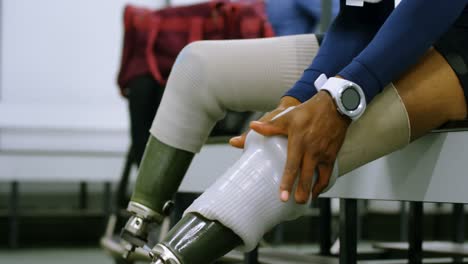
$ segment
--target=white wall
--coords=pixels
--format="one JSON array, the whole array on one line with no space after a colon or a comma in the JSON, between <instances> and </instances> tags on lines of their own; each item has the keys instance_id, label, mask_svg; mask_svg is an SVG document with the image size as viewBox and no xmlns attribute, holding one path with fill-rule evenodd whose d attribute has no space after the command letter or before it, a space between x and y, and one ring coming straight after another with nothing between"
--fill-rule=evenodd
<instances>
[{"instance_id":1,"label":"white wall","mask_svg":"<svg viewBox=\"0 0 468 264\"><path fill-rule=\"evenodd\" d=\"M122 31L121 22L122 10L126 1L122 0L103 1L83 0L78 1L44 0L39 1L23 0L7 0L3 2L2 27L2 58L1 103L34 106L58 107L63 109L86 106L93 108L121 109L125 107L122 99L118 96L115 78L119 63ZM154 0L140 0L133 3L158 6Z\"/></svg>"},{"instance_id":2,"label":"white wall","mask_svg":"<svg viewBox=\"0 0 468 264\"><path fill-rule=\"evenodd\" d=\"M0 148L15 149L47 148L56 149L86 149L121 150L126 149L128 142L127 130L128 124L128 116L126 102L119 96L116 80L120 57L122 38L122 13L124 5L129 2L135 4L158 8L164 4L165 0L82 0L78 1L66 0L1 0L2 8L1 12L0 111ZM197 2L193 0L177 0L174 4ZM102 134L97 137L91 138L90 134ZM50 131L43 135L36 131Z\"/></svg>"}]
</instances>

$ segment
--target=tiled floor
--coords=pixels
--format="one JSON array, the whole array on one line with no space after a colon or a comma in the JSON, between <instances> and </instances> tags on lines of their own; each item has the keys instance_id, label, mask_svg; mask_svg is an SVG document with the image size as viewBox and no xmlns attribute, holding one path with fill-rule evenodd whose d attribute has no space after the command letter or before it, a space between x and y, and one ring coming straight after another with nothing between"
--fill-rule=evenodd
<instances>
[{"instance_id":1,"label":"tiled floor","mask_svg":"<svg viewBox=\"0 0 468 264\"><path fill-rule=\"evenodd\" d=\"M6 250L4 249L0 250L0 264L111 264L115 263L99 248L93 248L91 249L36 249Z\"/></svg>"},{"instance_id":2,"label":"tiled floor","mask_svg":"<svg viewBox=\"0 0 468 264\"><path fill-rule=\"evenodd\" d=\"M99 248L90 248L76 249L70 248L64 249L56 248L54 249L46 248L44 249L30 249L10 250L4 249L0 250L0 264L114 264L114 261ZM281 248L287 248L287 251L298 252L305 252L310 251L310 247L296 246L279 247ZM242 256L242 254L234 254L237 255ZM224 261L219 263L225 263Z\"/></svg>"},{"instance_id":3,"label":"tiled floor","mask_svg":"<svg viewBox=\"0 0 468 264\"><path fill-rule=\"evenodd\" d=\"M0 250L0 264L115 264L113 260L108 256L99 248L88 248L84 249L42 249ZM290 263L294 264L303 263L329 264L330 263L336 264L339 262L336 259L324 260L319 259L310 261L306 261L300 260L296 257L287 260L275 257L271 259L263 258L267 263L276 264L283 264ZM406 260L392 260L388 261L360 261L359 264L395 264L406 263ZM427 260L423 263L450 263L452 259L433 259L431 260ZM309 251L309 249L306 250L300 247L286 247L288 251L305 253Z\"/></svg>"}]
</instances>

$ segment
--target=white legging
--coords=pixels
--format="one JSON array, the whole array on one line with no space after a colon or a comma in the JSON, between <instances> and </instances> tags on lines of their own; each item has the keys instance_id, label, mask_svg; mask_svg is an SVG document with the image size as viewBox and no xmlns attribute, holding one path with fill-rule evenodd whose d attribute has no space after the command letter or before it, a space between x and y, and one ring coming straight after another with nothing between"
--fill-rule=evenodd
<instances>
[{"instance_id":1,"label":"white legging","mask_svg":"<svg viewBox=\"0 0 468 264\"><path fill-rule=\"evenodd\" d=\"M226 110L243 111L268 111L275 108L281 96L292 86L315 56L319 47L315 35L298 35L294 36L265 39L219 41L202 41L191 44L184 49L177 59L170 76L162 101L151 130L152 135L170 146L195 153L200 150L216 121L223 117ZM233 178L230 172L237 169L232 168L201 196L187 211L200 213L208 218L219 221L242 238L244 251L253 248L266 230L280 222L290 218L294 203L278 207L279 180L270 185L263 182L271 179L271 175L261 175L258 161L254 164L248 164L252 173L244 173ZM396 150L409 143L410 135L410 128L406 110L394 86L391 84L373 100L362 117L350 126L343 145L338 156L338 174L341 175L364 164ZM241 185L243 195L238 194ZM237 212L242 212L242 217L238 217ZM223 195L216 195L221 189Z\"/></svg>"},{"instance_id":2,"label":"white legging","mask_svg":"<svg viewBox=\"0 0 468 264\"><path fill-rule=\"evenodd\" d=\"M163 142L177 148L193 152L198 152L208 136L215 122L223 118L226 109L237 111L269 111L274 108L282 96L300 77L303 71L311 62L318 50L318 42L313 34L289 37L243 40L204 41L193 43L184 48L178 57L170 75L162 101L150 132Z\"/></svg>"}]
</instances>

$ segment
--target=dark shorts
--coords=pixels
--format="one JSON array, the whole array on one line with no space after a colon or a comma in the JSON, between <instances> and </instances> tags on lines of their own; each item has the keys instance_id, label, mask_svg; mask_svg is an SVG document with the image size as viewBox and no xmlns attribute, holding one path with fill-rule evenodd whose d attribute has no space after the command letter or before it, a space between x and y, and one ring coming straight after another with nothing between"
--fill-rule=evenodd
<instances>
[{"instance_id":1,"label":"dark shorts","mask_svg":"<svg viewBox=\"0 0 468 264\"><path fill-rule=\"evenodd\" d=\"M434 44L435 49L445 58L456 74L463 88L466 102L468 103L468 11L466 8L455 24Z\"/></svg>"}]
</instances>

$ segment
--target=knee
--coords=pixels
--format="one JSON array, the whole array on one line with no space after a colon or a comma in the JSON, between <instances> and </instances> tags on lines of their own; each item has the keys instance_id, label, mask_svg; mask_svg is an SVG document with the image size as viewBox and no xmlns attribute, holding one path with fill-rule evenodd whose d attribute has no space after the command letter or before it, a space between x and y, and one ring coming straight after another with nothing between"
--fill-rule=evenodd
<instances>
[{"instance_id":1,"label":"knee","mask_svg":"<svg viewBox=\"0 0 468 264\"><path fill-rule=\"evenodd\" d=\"M168 92L176 92L181 96L188 96L192 95L195 96L203 89L207 86L208 76L206 69L206 65L207 49L205 48L204 41L197 41L199 42L194 42L184 47L177 57L172 69L166 88Z\"/></svg>"},{"instance_id":2,"label":"knee","mask_svg":"<svg viewBox=\"0 0 468 264\"><path fill-rule=\"evenodd\" d=\"M211 115L222 115L219 111L223 112L217 97L218 90L224 88L213 84L220 77L214 66L215 62L210 50L212 46L209 41L196 41L186 46L179 54L175 62L166 87L166 93L172 94L182 100L189 100L188 106L194 107ZM184 97L184 99L179 98Z\"/></svg>"},{"instance_id":3,"label":"knee","mask_svg":"<svg viewBox=\"0 0 468 264\"><path fill-rule=\"evenodd\" d=\"M195 42L185 47L180 53L172 69L160 106L158 110L151 129L151 133L161 141L170 146L188 151L193 153L198 152L208 136L211 129L217 120L223 117L224 113L224 106L222 108L217 91L225 87L218 88L219 85L214 85L219 78L219 73L214 65L216 57L210 51L212 44L206 43L209 41L201 41Z\"/></svg>"},{"instance_id":4,"label":"knee","mask_svg":"<svg viewBox=\"0 0 468 264\"><path fill-rule=\"evenodd\" d=\"M202 83L207 81L206 64L209 63L207 59L209 57L208 50L206 46L206 41L197 41L190 44L184 47L177 57L172 69L169 79L169 82L183 78L189 78L191 82L198 82L193 85L200 85L197 83Z\"/></svg>"}]
</instances>

